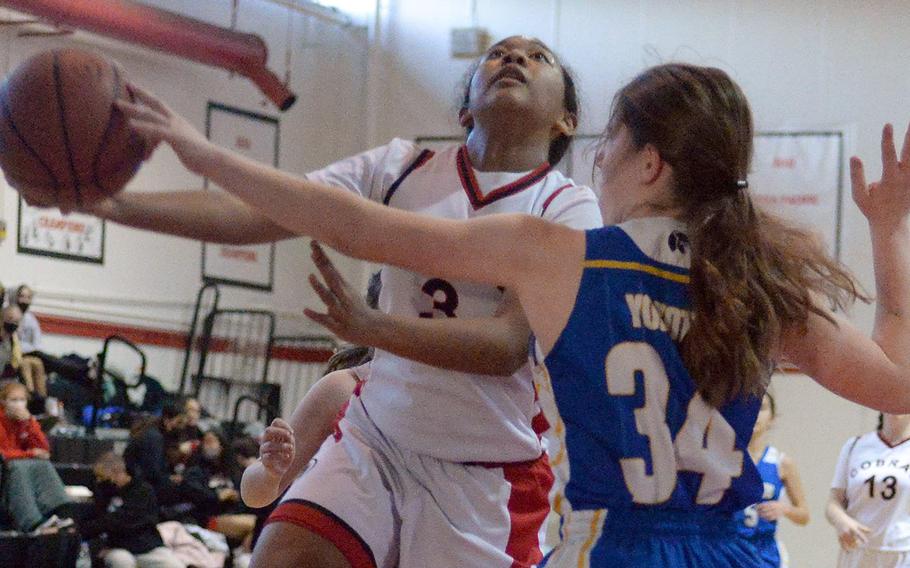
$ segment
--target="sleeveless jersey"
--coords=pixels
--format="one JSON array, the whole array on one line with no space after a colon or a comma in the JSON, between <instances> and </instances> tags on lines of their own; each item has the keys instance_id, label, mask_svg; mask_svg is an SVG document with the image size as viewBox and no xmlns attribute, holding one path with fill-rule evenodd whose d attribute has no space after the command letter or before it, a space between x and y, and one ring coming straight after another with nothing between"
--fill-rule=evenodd
<instances>
[{"instance_id":1,"label":"sleeveless jersey","mask_svg":"<svg viewBox=\"0 0 910 568\"><path fill-rule=\"evenodd\" d=\"M779 468L783 455L777 448L768 445L756 465L763 485L761 502L780 500L783 496L784 487ZM741 535L748 537L765 536L775 535L777 527L777 521L768 521L759 516L756 507L756 503L737 513L738 528Z\"/></svg>"},{"instance_id":2,"label":"sleeveless jersey","mask_svg":"<svg viewBox=\"0 0 910 568\"><path fill-rule=\"evenodd\" d=\"M553 508L561 514L587 509L612 509L608 514L622 522L615 510L714 511L728 516L761 498L761 479L746 450L760 404L758 396L743 397L714 410L698 395L680 354L680 342L690 328L691 315L688 288L689 244L684 225L670 218L647 218L587 232L584 270L571 317L549 354L534 370L541 403L552 426L556 448L549 451L559 485Z\"/></svg>"},{"instance_id":3,"label":"sleeveless jersey","mask_svg":"<svg viewBox=\"0 0 910 568\"><path fill-rule=\"evenodd\" d=\"M868 544L863 548L884 551L910 551L910 439L892 446L884 441L877 430L849 440L842 449L835 471L832 488L845 490L847 502L846 513L871 529Z\"/></svg>"},{"instance_id":4,"label":"sleeveless jersey","mask_svg":"<svg viewBox=\"0 0 910 568\"><path fill-rule=\"evenodd\" d=\"M539 434L547 426L540 419L530 369L526 365L511 377L492 377L439 369L377 349L370 370L370 377L359 395L368 413L381 432L401 447L412 451L453 462L518 462L537 458L543 449ZM603 226L597 201L591 189L576 184L545 163L529 173L481 172L473 169L465 146L454 145L435 152L419 149L412 143L394 139L391 143L309 174L308 178L343 187L391 207L449 219L466 219L502 213L526 213L581 229ZM503 300L503 291L494 286L443 280L431 274L420 274L384 266L379 306L383 312L412 317L446 318L450 317L479 318L492 316Z\"/></svg>"}]
</instances>

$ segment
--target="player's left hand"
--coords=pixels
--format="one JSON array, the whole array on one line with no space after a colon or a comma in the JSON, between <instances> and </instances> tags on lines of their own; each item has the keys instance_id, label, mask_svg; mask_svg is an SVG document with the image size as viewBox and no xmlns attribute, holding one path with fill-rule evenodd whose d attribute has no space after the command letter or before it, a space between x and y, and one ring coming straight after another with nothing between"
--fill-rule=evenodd
<instances>
[{"instance_id":1,"label":"player's left hand","mask_svg":"<svg viewBox=\"0 0 910 568\"><path fill-rule=\"evenodd\" d=\"M853 199L872 226L889 231L899 227L906 222L910 211L910 126L905 135L899 157L895 145L892 124L886 124L882 130L881 144L882 178L878 181L867 184L862 161L859 157L851 157L850 164Z\"/></svg>"},{"instance_id":2,"label":"player's left hand","mask_svg":"<svg viewBox=\"0 0 910 568\"><path fill-rule=\"evenodd\" d=\"M306 316L325 327L344 341L360 345L370 345L370 336L376 333L376 322L382 313L369 307L363 299L343 278L320 245L313 240L311 257L326 284L324 284L314 275L310 275L309 281L314 290L325 305L326 313L322 313L309 309L303 310Z\"/></svg>"},{"instance_id":3,"label":"player's left hand","mask_svg":"<svg viewBox=\"0 0 910 568\"><path fill-rule=\"evenodd\" d=\"M786 514L789 509L789 505L783 502L775 500L763 502L756 506L756 510L761 518L767 521L775 521L786 515Z\"/></svg>"}]
</instances>

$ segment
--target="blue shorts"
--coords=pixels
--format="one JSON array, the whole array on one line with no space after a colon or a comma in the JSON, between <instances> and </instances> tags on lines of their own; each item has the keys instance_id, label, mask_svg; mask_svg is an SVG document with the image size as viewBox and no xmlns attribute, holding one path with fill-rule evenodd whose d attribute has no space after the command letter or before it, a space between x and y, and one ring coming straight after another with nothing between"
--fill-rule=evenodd
<instances>
[{"instance_id":1,"label":"blue shorts","mask_svg":"<svg viewBox=\"0 0 910 568\"><path fill-rule=\"evenodd\" d=\"M737 532L737 525L731 516L723 516L702 512L639 511L630 510L600 510L573 511L564 517L561 529L561 542L539 566L549 568L611 568L620 566L626 568L758 568L763 566L755 546Z\"/></svg>"},{"instance_id":2,"label":"blue shorts","mask_svg":"<svg viewBox=\"0 0 910 568\"><path fill-rule=\"evenodd\" d=\"M774 533L771 534L755 535L749 538L757 550L761 560L761 568L780 568L781 564L781 557L777 541Z\"/></svg>"}]
</instances>

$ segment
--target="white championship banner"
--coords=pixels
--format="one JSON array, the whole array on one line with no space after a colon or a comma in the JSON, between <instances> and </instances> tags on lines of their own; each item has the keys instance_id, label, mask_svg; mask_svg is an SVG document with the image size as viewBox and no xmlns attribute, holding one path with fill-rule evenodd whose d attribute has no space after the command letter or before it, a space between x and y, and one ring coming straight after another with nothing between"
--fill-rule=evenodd
<instances>
[{"instance_id":1,"label":"white championship banner","mask_svg":"<svg viewBox=\"0 0 910 568\"><path fill-rule=\"evenodd\" d=\"M814 229L823 240L832 255L838 256L840 248L841 200L843 178L842 171L843 152L841 132L769 132L756 135L752 171L749 176L749 186L756 203L766 210L776 213L790 220Z\"/></svg>"}]
</instances>

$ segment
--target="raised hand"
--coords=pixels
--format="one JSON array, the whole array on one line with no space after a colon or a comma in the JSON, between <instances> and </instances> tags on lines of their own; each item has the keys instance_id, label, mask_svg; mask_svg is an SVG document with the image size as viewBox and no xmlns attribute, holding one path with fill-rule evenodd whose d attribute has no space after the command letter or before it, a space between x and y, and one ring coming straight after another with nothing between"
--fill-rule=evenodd
<instances>
[{"instance_id":1,"label":"raised hand","mask_svg":"<svg viewBox=\"0 0 910 568\"><path fill-rule=\"evenodd\" d=\"M198 174L204 174L204 168L213 154L215 147L191 124L151 93L130 83L128 87L138 102L130 102L119 98L115 103L120 111L128 118L131 128L145 139L150 153L161 140L168 143L173 149L183 164L190 170Z\"/></svg>"},{"instance_id":2,"label":"raised hand","mask_svg":"<svg viewBox=\"0 0 910 568\"><path fill-rule=\"evenodd\" d=\"M881 143L882 175L881 180L867 184L863 164L860 158L852 156L850 163L853 199L871 224L879 228L892 229L906 222L910 209L910 127L906 132L899 157L897 153L893 135L893 128L891 124L886 124L883 129Z\"/></svg>"},{"instance_id":3,"label":"raised hand","mask_svg":"<svg viewBox=\"0 0 910 568\"><path fill-rule=\"evenodd\" d=\"M325 282L325 285L314 275L310 275L309 282L317 294L325 305L326 314L307 309L303 310L306 316L325 327L340 338L353 344L369 345L369 336L376 331L376 322L383 314L368 306L360 294L354 290L342 277L319 244L313 240L311 257Z\"/></svg>"},{"instance_id":4,"label":"raised hand","mask_svg":"<svg viewBox=\"0 0 910 568\"><path fill-rule=\"evenodd\" d=\"M284 476L292 463L295 455L295 441L293 432L289 424L280 418L276 418L264 432L260 446L260 459L264 467L269 474L278 479Z\"/></svg>"}]
</instances>

